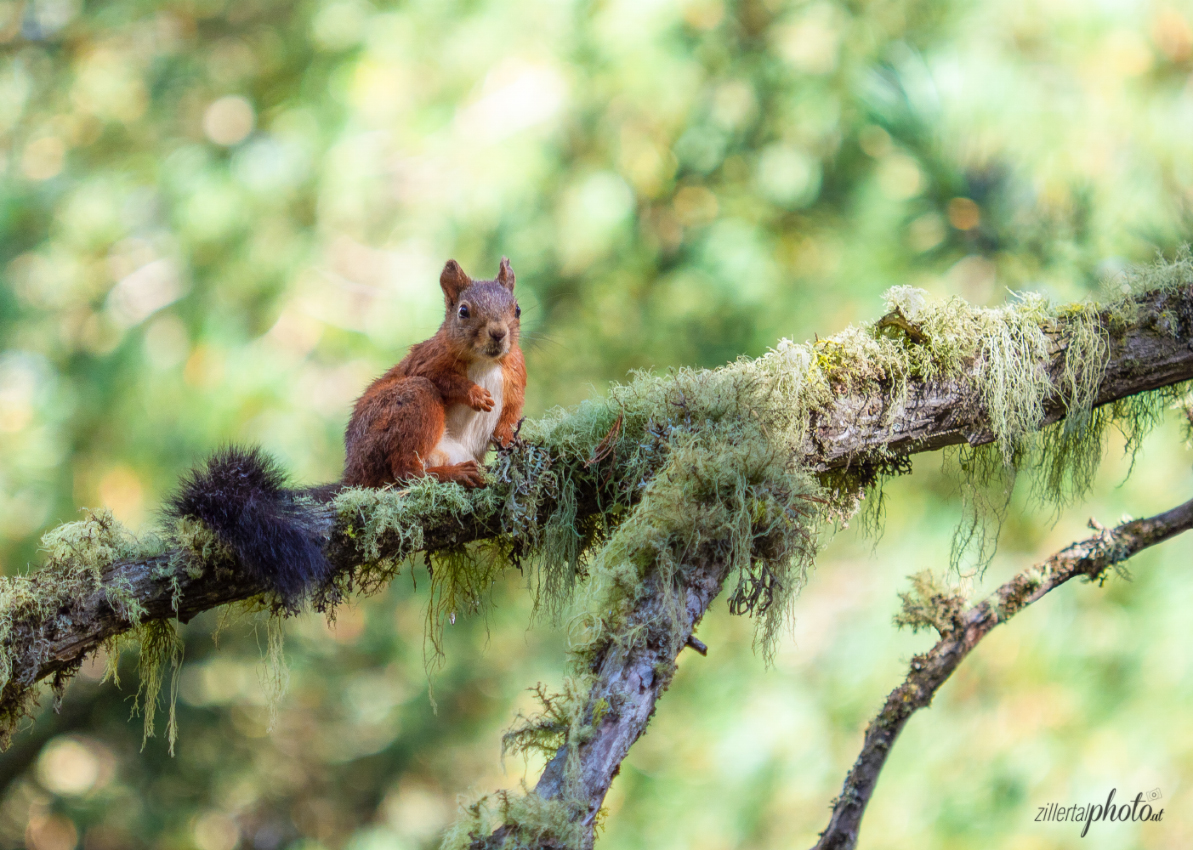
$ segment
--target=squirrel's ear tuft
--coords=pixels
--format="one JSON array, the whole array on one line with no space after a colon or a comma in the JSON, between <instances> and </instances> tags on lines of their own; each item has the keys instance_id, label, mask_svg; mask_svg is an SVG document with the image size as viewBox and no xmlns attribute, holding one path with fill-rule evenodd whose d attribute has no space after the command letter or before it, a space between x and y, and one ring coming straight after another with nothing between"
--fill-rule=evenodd
<instances>
[{"instance_id":1,"label":"squirrel's ear tuft","mask_svg":"<svg viewBox=\"0 0 1193 850\"><path fill-rule=\"evenodd\" d=\"M451 259L446 264L440 276L441 287L449 304L454 304L458 299L460 295L472 282L457 261Z\"/></svg>"},{"instance_id":2,"label":"squirrel's ear tuft","mask_svg":"<svg viewBox=\"0 0 1193 850\"><path fill-rule=\"evenodd\" d=\"M508 258L503 257L501 261L498 274L495 280L511 292L513 292L515 283L515 275L510 265Z\"/></svg>"}]
</instances>

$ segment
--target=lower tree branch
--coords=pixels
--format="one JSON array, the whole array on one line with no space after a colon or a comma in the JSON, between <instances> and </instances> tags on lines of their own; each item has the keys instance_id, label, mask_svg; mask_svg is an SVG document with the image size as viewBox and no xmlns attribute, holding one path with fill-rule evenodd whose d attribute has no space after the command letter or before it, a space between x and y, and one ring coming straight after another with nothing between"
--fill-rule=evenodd
<instances>
[{"instance_id":1,"label":"lower tree branch","mask_svg":"<svg viewBox=\"0 0 1193 850\"><path fill-rule=\"evenodd\" d=\"M672 629L649 628L650 624L674 615L660 610L666 595L657 588L657 575L649 579L643 590L643 602L631 615L629 627L648 627L647 639L640 645L629 649L614 645L605 655L596 671L596 683L588 697L589 707L600 704L611 707L593 727L591 739L579 748L581 792L587 803L584 819L591 842L591 827L609 789L631 747L643 733L654 712L656 702L672 679L678 656L709 606L719 593L726 576L725 562L717 546L709 545L694 557L684 573L681 608ZM567 751L565 746L548 764L536 787L536 792L545 799L555 799L564 792Z\"/></svg>"},{"instance_id":2,"label":"lower tree branch","mask_svg":"<svg viewBox=\"0 0 1193 850\"><path fill-rule=\"evenodd\" d=\"M835 801L830 821L813 850L850 850L856 846L862 817L895 741L913 712L930 705L932 698L961 662L992 629L1054 589L1077 577L1101 581L1109 569L1140 551L1193 528L1193 499L1164 513L1145 519L1130 521L1073 544L1034 567L1019 573L978 605L934 618L942 637L927 653L913 657L906 680L889 695L883 708L868 727L860 755L847 776L840 796Z\"/></svg>"}]
</instances>

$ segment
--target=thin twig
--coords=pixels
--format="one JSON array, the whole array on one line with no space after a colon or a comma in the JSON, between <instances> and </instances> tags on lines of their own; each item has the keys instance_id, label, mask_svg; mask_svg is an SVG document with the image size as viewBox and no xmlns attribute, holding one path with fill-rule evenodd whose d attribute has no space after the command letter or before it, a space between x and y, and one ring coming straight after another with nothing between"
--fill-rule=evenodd
<instances>
[{"instance_id":1,"label":"thin twig","mask_svg":"<svg viewBox=\"0 0 1193 850\"><path fill-rule=\"evenodd\" d=\"M960 613L952 624L942 623L941 639L927 653L913 657L906 680L889 695L883 708L868 727L860 755L847 776L840 796L835 801L830 821L813 850L850 850L856 846L861 819L892 747L912 713L931 704L932 698L958 665L993 628L1064 583L1078 577L1100 582L1110 568L1144 549L1193 528L1193 499L1154 517L1124 523L1109 531L1090 523L1100 532L1055 554L1041 564L1021 572L980 603Z\"/></svg>"}]
</instances>

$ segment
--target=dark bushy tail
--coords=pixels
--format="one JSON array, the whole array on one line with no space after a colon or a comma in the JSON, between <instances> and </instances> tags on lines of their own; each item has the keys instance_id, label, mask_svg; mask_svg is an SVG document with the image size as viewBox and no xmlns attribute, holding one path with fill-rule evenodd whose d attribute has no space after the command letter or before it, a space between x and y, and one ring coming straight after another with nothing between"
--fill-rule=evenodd
<instances>
[{"instance_id":1,"label":"dark bushy tail","mask_svg":"<svg viewBox=\"0 0 1193 850\"><path fill-rule=\"evenodd\" d=\"M275 591L287 607L294 608L308 591L323 584L331 572L331 566L324 553L316 516L310 506L295 502L296 491L285 489L285 476L274 460L255 447L245 448L232 446L218 451L205 462L183 477L178 490L165 506L166 515L175 518L190 517L202 521L220 537L237 555L249 576L262 585Z\"/></svg>"}]
</instances>

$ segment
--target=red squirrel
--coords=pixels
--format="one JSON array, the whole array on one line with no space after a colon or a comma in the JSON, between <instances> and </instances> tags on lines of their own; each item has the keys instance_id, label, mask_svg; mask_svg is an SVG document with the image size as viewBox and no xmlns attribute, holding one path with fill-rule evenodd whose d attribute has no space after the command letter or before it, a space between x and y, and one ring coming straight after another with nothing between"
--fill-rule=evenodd
<instances>
[{"instance_id":1,"label":"red squirrel","mask_svg":"<svg viewBox=\"0 0 1193 850\"><path fill-rule=\"evenodd\" d=\"M369 386L355 405L345 436L346 460L341 483L300 490L288 489L280 466L257 448L229 447L219 451L183 478L178 490L166 504L165 514L176 521L188 517L202 521L227 545L255 586L274 591L286 609L295 610L306 595L327 582L333 572L323 547L326 524L310 502L327 500L344 486L377 487L424 476L473 488L485 484L480 465L490 444L509 445L521 416L526 382L525 363L519 345L520 309L513 295L515 275L504 257L496 279L472 281L454 259L447 263L439 280L447 303L445 320L433 338L412 347L408 356Z\"/></svg>"},{"instance_id":2,"label":"red squirrel","mask_svg":"<svg viewBox=\"0 0 1193 850\"><path fill-rule=\"evenodd\" d=\"M439 279L446 303L446 316L435 336L412 347L407 357L371 384L357 402L345 434L346 456L343 485L374 487L425 475L475 488L484 485L480 465L491 443L507 446L522 415L526 382L525 364L519 345L520 309L514 297L515 274L504 257L495 280L471 280L455 260L448 261Z\"/></svg>"}]
</instances>

